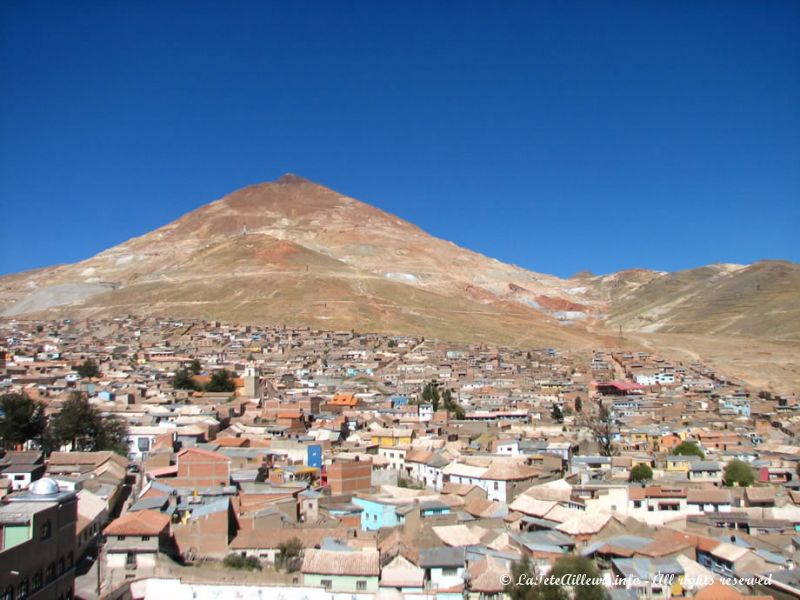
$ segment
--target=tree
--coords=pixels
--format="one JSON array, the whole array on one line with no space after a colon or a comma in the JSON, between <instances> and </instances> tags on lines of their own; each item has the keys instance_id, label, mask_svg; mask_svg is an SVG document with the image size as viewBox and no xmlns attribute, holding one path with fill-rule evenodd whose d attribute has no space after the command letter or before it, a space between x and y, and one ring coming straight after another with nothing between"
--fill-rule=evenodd
<instances>
[{"instance_id":1,"label":"tree","mask_svg":"<svg viewBox=\"0 0 800 600\"><path fill-rule=\"evenodd\" d=\"M558 404L553 403L551 411L551 419L557 423L563 423L564 419L564 415L562 410Z\"/></svg>"},{"instance_id":2,"label":"tree","mask_svg":"<svg viewBox=\"0 0 800 600\"><path fill-rule=\"evenodd\" d=\"M59 446L70 444L72 451L94 451L111 450L122 455L127 455L127 427L123 421L114 417L105 417L80 394L74 393L63 405L60 412L51 418L48 434L55 444Z\"/></svg>"},{"instance_id":3,"label":"tree","mask_svg":"<svg viewBox=\"0 0 800 600\"><path fill-rule=\"evenodd\" d=\"M202 366L199 360L195 357L190 363L188 368L191 373L195 375L199 375L202 370Z\"/></svg>"},{"instance_id":4,"label":"tree","mask_svg":"<svg viewBox=\"0 0 800 600\"><path fill-rule=\"evenodd\" d=\"M536 597L535 586L527 585L524 582L529 579L534 580L537 576L536 569L532 562L528 556L524 556L521 560L513 562L511 566L510 577L510 581L504 587L504 591L510 600L532 600Z\"/></svg>"},{"instance_id":5,"label":"tree","mask_svg":"<svg viewBox=\"0 0 800 600\"><path fill-rule=\"evenodd\" d=\"M753 484L755 480L755 474L751 466L741 460L735 459L727 464L723 474L723 481L726 486L732 487L737 485L741 487L747 487Z\"/></svg>"},{"instance_id":6,"label":"tree","mask_svg":"<svg viewBox=\"0 0 800 600\"><path fill-rule=\"evenodd\" d=\"M434 412L439 409L440 396L438 388L435 382L429 382L424 386L421 397L424 402L432 404Z\"/></svg>"},{"instance_id":7,"label":"tree","mask_svg":"<svg viewBox=\"0 0 800 600\"><path fill-rule=\"evenodd\" d=\"M46 418L44 410L44 404L32 400L25 395L17 393L10 393L0 396L0 435L3 445L7 449L13 449L23 444L29 440L41 439L46 427Z\"/></svg>"},{"instance_id":8,"label":"tree","mask_svg":"<svg viewBox=\"0 0 800 600\"><path fill-rule=\"evenodd\" d=\"M598 404L598 412L597 417L593 419L590 415L586 416L584 423L591 433L597 445L602 456L611 456L616 453L616 449L614 445L614 438L617 432L617 426L612 414L601 401Z\"/></svg>"},{"instance_id":9,"label":"tree","mask_svg":"<svg viewBox=\"0 0 800 600\"><path fill-rule=\"evenodd\" d=\"M449 388L444 391L442 395L442 399L444 406L447 411L455 414L456 419L462 420L465 416L465 411L459 403L453 399L451 390Z\"/></svg>"},{"instance_id":10,"label":"tree","mask_svg":"<svg viewBox=\"0 0 800 600\"><path fill-rule=\"evenodd\" d=\"M600 574L594 562L590 558L572 555L568 555L558 559L550 574L555 578L561 578L565 576L586 576L582 584L573 587L572 600L608 600L609 595L600 580ZM566 593L564 587L559 587L559 592Z\"/></svg>"},{"instance_id":11,"label":"tree","mask_svg":"<svg viewBox=\"0 0 800 600\"><path fill-rule=\"evenodd\" d=\"M703 460L705 459L705 455L698 445L688 441L684 441L676 447L673 451L673 455L682 456L696 456Z\"/></svg>"},{"instance_id":12,"label":"tree","mask_svg":"<svg viewBox=\"0 0 800 600\"><path fill-rule=\"evenodd\" d=\"M179 369L175 374L173 378L172 385L174 389L189 390L196 390L198 387L189 369Z\"/></svg>"},{"instance_id":13,"label":"tree","mask_svg":"<svg viewBox=\"0 0 800 600\"><path fill-rule=\"evenodd\" d=\"M587 558L573 555L568 555L559 559L551 571L545 579L539 582L535 567L527 557L512 564L509 583L505 586L504 591L511 600L605 600L609 597L600 579L599 571L593 561ZM583 578L578 585L573 585L571 594L567 586L556 585L552 580L564 578L566 576Z\"/></svg>"},{"instance_id":14,"label":"tree","mask_svg":"<svg viewBox=\"0 0 800 600\"><path fill-rule=\"evenodd\" d=\"M296 570L296 563L302 549L302 543L296 536L286 541L280 543L278 547L279 552L276 558L276 563L278 567L287 569L287 571L291 571Z\"/></svg>"},{"instance_id":15,"label":"tree","mask_svg":"<svg viewBox=\"0 0 800 600\"><path fill-rule=\"evenodd\" d=\"M250 556L245 557L237 553L231 553L224 558L223 563L226 567L239 570L261 570L261 564L257 558Z\"/></svg>"},{"instance_id":16,"label":"tree","mask_svg":"<svg viewBox=\"0 0 800 600\"><path fill-rule=\"evenodd\" d=\"M652 480L653 476L653 472L649 465L641 463L634 466L631 470L629 478L629 482L643 482L647 481Z\"/></svg>"},{"instance_id":17,"label":"tree","mask_svg":"<svg viewBox=\"0 0 800 600\"><path fill-rule=\"evenodd\" d=\"M93 378L99 376L100 372L99 368L95 362L90 359L86 359L83 363L76 368L78 375L82 378Z\"/></svg>"},{"instance_id":18,"label":"tree","mask_svg":"<svg viewBox=\"0 0 800 600\"><path fill-rule=\"evenodd\" d=\"M396 340L392 339L389 339L388 342L387 347L390 348L396 348L398 344Z\"/></svg>"},{"instance_id":19,"label":"tree","mask_svg":"<svg viewBox=\"0 0 800 600\"><path fill-rule=\"evenodd\" d=\"M574 403L575 408L575 412L580 414L582 411L582 399L580 396L576 396Z\"/></svg>"},{"instance_id":20,"label":"tree","mask_svg":"<svg viewBox=\"0 0 800 600\"><path fill-rule=\"evenodd\" d=\"M212 373L210 381L205 385L205 390L211 392L234 392L236 387L231 373L225 369L217 370Z\"/></svg>"}]
</instances>

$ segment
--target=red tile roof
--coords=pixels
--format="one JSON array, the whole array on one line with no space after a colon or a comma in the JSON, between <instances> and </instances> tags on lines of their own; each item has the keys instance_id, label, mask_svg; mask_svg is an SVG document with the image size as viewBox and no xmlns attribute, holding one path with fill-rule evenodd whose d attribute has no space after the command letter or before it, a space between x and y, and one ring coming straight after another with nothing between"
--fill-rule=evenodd
<instances>
[{"instance_id":1,"label":"red tile roof","mask_svg":"<svg viewBox=\"0 0 800 600\"><path fill-rule=\"evenodd\" d=\"M167 515L155 510L144 510L135 512L128 513L111 522L105 529L104 534L117 536L124 535L144 536L149 535L153 536L158 535L170 524L170 517Z\"/></svg>"}]
</instances>

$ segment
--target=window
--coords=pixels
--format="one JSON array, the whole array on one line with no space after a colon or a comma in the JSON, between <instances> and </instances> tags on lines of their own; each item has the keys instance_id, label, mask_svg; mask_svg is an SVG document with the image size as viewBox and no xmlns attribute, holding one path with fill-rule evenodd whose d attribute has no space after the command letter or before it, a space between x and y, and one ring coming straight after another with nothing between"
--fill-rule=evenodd
<instances>
[{"instance_id":1,"label":"window","mask_svg":"<svg viewBox=\"0 0 800 600\"><path fill-rule=\"evenodd\" d=\"M634 508L641 508L641 504L642 504L640 500L636 500L632 503L634 504Z\"/></svg>"},{"instance_id":2,"label":"window","mask_svg":"<svg viewBox=\"0 0 800 600\"><path fill-rule=\"evenodd\" d=\"M29 585L27 577L23 582L18 585L16 598L19 600L23 600L28 597Z\"/></svg>"},{"instance_id":3,"label":"window","mask_svg":"<svg viewBox=\"0 0 800 600\"><path fill-rule=\"evenodd\" d=\"M125 536L123 535L119 535L121 536L117 536L117 540L120 541L121 541L125 540Z\"/></svg>"},{"instance_id":4,"label":"window","mask_svg":"<svg viewBox=\"0 0 800 600\"><path fill-rule=\"evenodd\" d=\"M144 542L148 541L150 540L150 536L142 536L141 541Z\"/></svg>"},{"instance_id":5,"label":"window","mask_svg":"<svg viewBox=\"0 0 800 600\"><path fill-rule=\"evenodd\" d=\"M457 568L443 568L442 571L442 575L445 576L456 576L457 574Z\"/></svg>"},{"instance_id":6,"label":"window","mask_svg":"<svg viewBox=\"0 0 800 600\"><path fill-rule=\"evenodd\" d=\"M41 589L43 584L43 575L40 569L32 578L32 591L35 592Z\"/></svg>"},{"instance_id":7,"label":"window","mask_svg":"<svg viewBox=\"0 0 800 600\"><path fill-rule=\"evenodd\" d=\"M0 600L13 600L14 595L14 591L12 586L8 586L5 591L1 596L0 594Z\"/></svg>"},{"instance_id":8,"label":"window","mask_svg":"<svg viewBox=\"0 0 800 600\"><path fill-rule=\"evenodd\" d=\"M42 524L41 531L40 540L44 540L49 538L51 534L51 523L49 519Z\"/></svg>"},{"instance_id":9,"label":"window","mask_svg":"<svg viewBox=\"0 0 800 600\"><path fill-rule=\"evenodd\" d=\"M356 590L359 591L366 591L367 584L366 580L358 580L356 583Z\"/></svg>"},{"instance_id":10,"label":"window","mask_svg":"<svg viewBox=\"0 0 800 600\"><path fill-rule=\"evenodd\" d=\"M322 587L327 590L331 589L332 585L332 580L328 579L324 579L320 582L322 586Z\"/></svg>"}]
</instances>

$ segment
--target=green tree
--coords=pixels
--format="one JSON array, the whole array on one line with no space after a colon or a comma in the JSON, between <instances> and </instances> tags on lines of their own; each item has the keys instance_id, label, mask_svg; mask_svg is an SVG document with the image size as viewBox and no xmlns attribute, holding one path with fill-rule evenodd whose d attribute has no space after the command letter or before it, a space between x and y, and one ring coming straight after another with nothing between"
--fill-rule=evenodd
<instances>
[{"instance_id":1,"label":"green tree","mask_svg":"<svg viewBox=\"0 0 800 600\"><path fill-rule=\"evenodd\" d=\"M63 405L60 412L50 419L48 434L52 441L59 446L70 444L72 451L95 451L110 450L123 455L127 455L127 427L124 421L113 417L105 417L80 394L74 393Z\"/></svg>"},{"instance_id":2,"label":"green tree","mask_svg":"<svg viewBox=\"0 0 800 600\"><path fill-rule=\"evenodd\" d=\"M653 476L653 472L650 466L645 464L640 463L634 466L631 470L629 478L629 482L643 482L647 481L652 480Z\"/></svg>"},{"instance_id":3,"label":"green tree","mask_svg":"<svg viewBox=\"0 0 800 600\"><path fill-rule=\"evenodd\" d=\"M701 460L705 459L705 455L698 445L688 441L684 441L675 448L672 453L673 455L684 456L698 456Z\"/></svg>"},{"instance_id":4,"label":"green tree","mask_svg":"<svg viewBox=\"0 0 800 600\"><path fill-rule=\"evenodd\" d=\"M288 571L296 570L297 564L296 564L302 550L302 543L296 536L286 541L281 542L278 547L279 552L276 558L276 563L279 568L284 568Z\"/></svg>"},{"instance_id":5,"label":"green tree","mask_svg":"<svg viewBox=\"0 0 800 600\"><path fill-rule=\"evenodd\" d=\"M191 373L195 375L199 375L202 370L202 366L199 360L195 357L190 363L188 368Z\"/></svg>"},{"instance_id":6,"label":"green tree","mask_svg":"<svg viewBox=\"0 0 800 600\"><path fill-rule=\"evenodd\" d=\"M568 555L559 559L552 570L542 582L538 582L538 575L529 558L525 558L512 564L509 583L505 586L504 590L511 600L606 600L610 597L599 579L599 572L593 561L587 558L572 555ZM562 578L566 576L586 577L580 584L573 587L571 594L567 587L545 582L549 578Z\"/></svg>"},{"instance_id":7,"label":"green tree","mask_svg":"<svg viewBox=\"0 0 800 600\"><path fill-rule=\"evenodd\" d=\"M0 396L0 435L3 445L7 449L13 449L29 440L40 440L45 430L46 424L46 418L44 410L44 404L32 400L25 395L17 393L10 393Z\"/></svg>"},{"instance_id":8,"label":"green tree","mask_svg":"<svg viewBox=\"0 0 800 600\"><path fill-rule=\"evenodd\" d=\"M521 560L513 562L511 566L511 570L509 574L511 580L504 587L504 591L510 600L533 600L537 598L538 591L535 585L525 585L526 580L535 580L537 576L536 568L528 556L524 556Z\"/></svg>"},{"instance_id":9,"label":"green tree","mask_svg":"<svg viewBox=\"0 0 800 600\"><path fill-rule=\"evenodd\" d=\"M90 359L86 359L83 363L76 368L78 375L82 378L91 378L98 377L100 373L99 367L94 361Z\"/></svg>"},{"instance_id":10,"label":"green tree","mask_svg":"<svg viewBox=\"0 0 800 600\"><path fill-rule=\"evenodd\" d=\"M581 413L583 408L582 399L580 396L576 396L574 403L576 413Z\"/></svg>"},{"instance_id":11,"label":"green tree","mask_svg":"<svg viewBox=\"0 0 800 600\"><path fill-rule=\"evenodd\" d=\"M232 375L227 369L220 369L222 370L217 370L212 373L210 381L205 385L205 390L211 392L231 392L235 391L235 383Z\"/></svg>"},{"instance_id":12,"label":"green tree","mask_svg":"<svg viewBox=\"0 0 800 600\"><path fill-rule=\"evenodd\" d=\"M451 390L448 388L442 393L442 401L445 409L449 412L454 413L456 419L462 420L465 416L465 410L457 401L453 399Z\"/></svg>"},{"instance_id":13,"label":"green tree","mask_svg":"<svg viewBox=\"0 0 800 600\"><path fill-rule=\"evenodd\" d=\"M387 345L388 348L396 348L398 344L396 340L392 339L389 339Z\"/></svg>"},{"instance_id":14,"label":"green tree","mask_svg":"<svg viewBox=\"0 0 800 600\"><path fill-rule=\"evenodd\" d=\"M198 386L194 379L189 369L179 369L175 374L173 378L172 385L174 389L189 390L196 390Z\"/></svg>"},{"instance_id":15,"label":"green tree","mask_svg":"<svg viewBox=\"0 0 800 600\"><path fill-rule=\"evenodd\" d=\"M237 553L231 553L224 558L223 563L226 567L238 570L261 570L261 564L257 558L250 556L245 557Z\"/></svg>"},{"instance_id":16,"label":"green tree","mask_svg":"<svg viewBox=\"0 0 800 600\"><path fill-rule=\"evenodd\" d=\"M755 473L751 466L741 460L735 459L728 463L723 473L723 480L725 485L730 487L734 486L747 487L753 484L755 480Z\"/></svg>"},{"instance_id":17,"label":"green tree","mask_svg":"<svg viewBox=\"0 0 800 600\"><path fill-rule=\"evenodd\" d=\"M600 574L594 562L590 558L572 555L568 555L558 559L550 575L556 578L560 578L569 575L585 576L584 583L573 587L572 600L607 600L609 595L605 588L599 580ZM565 588L557 588L562 592L566 592Z\"/></svg>"},{"instance_id":18,"label":"green tree","mask_svg":"<svg viewBox=\"0 0 800 600\"><path fill-rule=\"evenodd\" d=\"M429 403L433 405L433 410L435 411L439 410L440 396L439 390L435 382L428 382L424 387L421 395L422 399L425 403Z\"/></svg>"},{"instance_id":19,"label":"green tree","mask_svg":"<svg viewBox=\"0 0 800 600\"><path fill-rule=\"evenodd\" d=\"M551 417L554 422L559 423L563 423L564 419L564 415L562 410L559 405L554 403L551 410Z\"/></svg>"}]
</instances>

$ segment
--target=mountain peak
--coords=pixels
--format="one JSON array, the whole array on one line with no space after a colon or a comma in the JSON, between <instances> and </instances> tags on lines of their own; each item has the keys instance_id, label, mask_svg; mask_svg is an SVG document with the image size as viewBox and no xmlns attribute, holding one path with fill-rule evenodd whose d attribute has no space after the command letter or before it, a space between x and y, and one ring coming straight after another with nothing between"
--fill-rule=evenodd
<instances>
[{"instance_id":1,"label":"mountain peak","mask_svg":"<svg viewBox=\"0 0 800 600\"><path fill-rule=\"evenodd\" d=\"M297 185L313 183L309 180L299 176L292 173L287 172L276 179L274 183L284 185Z\"/></svg>"}]
</instances>

